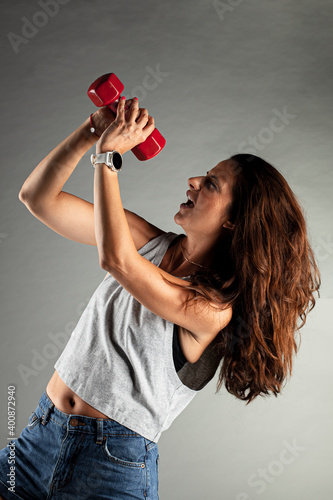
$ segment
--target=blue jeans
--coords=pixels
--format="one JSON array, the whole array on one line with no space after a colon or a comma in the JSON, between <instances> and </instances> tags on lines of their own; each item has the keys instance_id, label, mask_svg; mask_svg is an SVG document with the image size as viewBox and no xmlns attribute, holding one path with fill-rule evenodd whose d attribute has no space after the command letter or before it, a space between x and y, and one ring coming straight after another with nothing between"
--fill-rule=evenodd
<instances>
[{"instance_id":1,"label":"blue jeans","mask_svg":"<svg viewBox=\"0 0 333 500\"><path fill-rule=\"evenodd\" d=\"M102 419L64 413L56 407L48 396L45 390L36 409L31 414L27 425L18 438L10 441L6 447L0 451L0 493L5 499L12 500L22 499L27 500L71 500L75 499L114 500L158 500L158 463L159 457L157 444L145 438L111 419Z\"/></svg>"}]
</instances>

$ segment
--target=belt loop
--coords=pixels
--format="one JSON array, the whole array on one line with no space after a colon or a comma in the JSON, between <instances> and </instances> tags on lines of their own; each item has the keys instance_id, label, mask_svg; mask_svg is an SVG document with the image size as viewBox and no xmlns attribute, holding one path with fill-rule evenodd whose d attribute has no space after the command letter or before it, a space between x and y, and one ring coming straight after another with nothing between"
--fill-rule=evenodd
<instances>
[{"instance_id":1,"label":"belt loop","mask_svg":"<svg viewBox=\"0 0 333 500\"><path fill-rule=\"evenodd\" d=\"M49 420L50 416L51 413L55 405L52 402L50 405L43 414L41 423L43 424L41 425L46 425Z\"/></svg>"},{"instance_id":2,"label":"belt loop","mask_svg":"<svg viewBox=\"0 0 333 500\"><path fill-rule=\"evenodd\" d=\"M102 444L103 440L103 420L102 418L98 418L96 419L97 425L97 437L96 444Z\"/></svg>"}]
</instances>

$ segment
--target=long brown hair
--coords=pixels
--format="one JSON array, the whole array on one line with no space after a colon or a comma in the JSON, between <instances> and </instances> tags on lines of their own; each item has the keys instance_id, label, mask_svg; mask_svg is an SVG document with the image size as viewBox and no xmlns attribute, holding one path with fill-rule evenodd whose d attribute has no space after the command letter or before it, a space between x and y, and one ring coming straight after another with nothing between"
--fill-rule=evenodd
<instances>
[{"instance_id":1,"label":"long brown hair","mask_svg":"<svg viewBox=\"0 0 333 500\"><path fill-rule=\"evenodd\" d=\"M235 225L216 252L214 272L200 271L191 276L193 299L213 299L221 304L221 308L231 305L233 309L232 320L219 334L219 341L216 346L222 361L216 391L220 390L224 382L228 392L249 403L259 395L279 394L286 376L292 374L293 356L298 350L295 335L305 324L307 315L315 305L314 291L319 295L320 275L307 235L306 223L301 206L287 182L277 169L260 157L246 154L235 154L230 159L234 167L233 200L230 210L230 219Z\"/></svg>"}]
</instances>

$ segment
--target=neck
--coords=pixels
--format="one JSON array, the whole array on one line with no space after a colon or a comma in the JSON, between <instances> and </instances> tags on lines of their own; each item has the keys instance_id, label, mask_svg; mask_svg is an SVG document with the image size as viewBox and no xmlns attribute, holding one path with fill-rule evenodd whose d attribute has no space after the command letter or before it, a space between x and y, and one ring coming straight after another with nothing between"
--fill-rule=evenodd
<instances>
[{"instance_id":1,"label":"neck","mask_svg":"<svg viewBox=\"0 0 333 500\"><path fill-rule=\"evenodd\" d=\"M203 267L209 269L212 265L214 259L216 242L209 241L207 238L200 238L199 240L188 235L185 237L180 239L180 244L182 253L186 261L199 267L197 268Z\"/></svg>"}]
</instances>

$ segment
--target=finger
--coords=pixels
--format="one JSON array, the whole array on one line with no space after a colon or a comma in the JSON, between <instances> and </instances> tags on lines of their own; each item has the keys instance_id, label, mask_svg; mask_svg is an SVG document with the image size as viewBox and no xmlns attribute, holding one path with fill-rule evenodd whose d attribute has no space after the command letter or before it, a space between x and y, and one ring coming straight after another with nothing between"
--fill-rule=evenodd
<instances>
[{"instance_id":1,"label":"finger","mask_svg":"<svg viewBox=\"0 0 333 500\"><path fill-rule=\"evenodd\" d=\"M125 102L125 111L127 111L130 107L132 103L132 99L127 99Z\"/></svg>"},{"instance_id":2,"label":"finger","mask_svg":"<svg viewBox=\"0 0 333 500\"><path fill-rule=\"evenodd\" d=\"M118 102L117 111L117 119L119 119L123 120L124 118L125 100L125 96L121 96Z\"/></svg>"},{"instance_id":3,"label":"finger","mask_svg":"<svg viewBox=\"0 0 333 500\"><path fill-rule=\"evenodd\" d=\"M155 121L153 117L149 115L147 125L144 127L142 131L143 131L145 138L146 138L151 135L155 128Z\"/></svg>"},{"instance_id":4,"label":"finger","mask_svg":"<svg viewBox=\"0 0 333 500\"><path fill-rule=\"evenodd\" d=\"M132 122L136 121L137 118L139 114L139 107L138 100L135 96L132 100L131 105L129 109L127 114L128 120L132 121Z\"/></svg>"},{"instance_id":5,"label":"finger","mask_svg":"<svg viewBox=\"0 0 333 500\"><path fill-rule=\"evenodd\" d=\"M125 114L125 119L128 120L128 113L132 103L132 99L129 99L125 101L125 106L124 110Z\"/></svg>"},{"instance_id":6,"label":"finger","mask_svg":"<svg viewBox=\"0 0 333 500\"><path fill-rule=\"evenodd\" d=\"M145 127L147 124L149 117L148 110L144 108L140 108L140 115L138 119L136 120L137 124L143 126L141 127Z\"/></svg>"}]
</instances>

